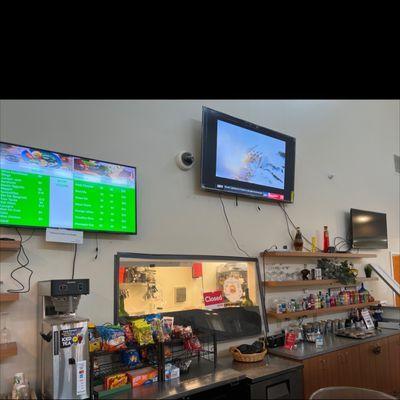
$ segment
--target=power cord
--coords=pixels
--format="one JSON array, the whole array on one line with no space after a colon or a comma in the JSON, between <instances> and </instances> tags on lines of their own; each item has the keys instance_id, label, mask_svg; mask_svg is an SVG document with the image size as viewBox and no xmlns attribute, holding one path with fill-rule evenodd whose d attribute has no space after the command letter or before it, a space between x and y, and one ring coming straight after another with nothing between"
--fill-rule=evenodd
<instances>
[{"instance_id":1,"label":"power cord","mask_svg":"<svg viewBox=\"0 0 400 400\"><path fill-rule=\"evenodd\" d=\"M94 260L98 260L97 259L99 255L99 247L98 236L98 232L96 232L96 244L95 255Z\"/></svg>"},{"instance_id":2,"label":"power cord","mask_svg":"<svg viewBox=\"0 0 400 400\"><path fill-rule=\"evenodd\" d=\"M18 228L15 228L18 235L20 239L20 247L17 254L17 262L19 265L19 267L13 269L10 274L11 278L18 283L22 287L19 289L11 289L6 292L13 293L28 293L31 288L31 278L33 274L33 270L28 267L30 261L27 255L23 244L32 238L34 231L34 229L31 234L27 239L23 240L22 236ZM14 275L17 271L24 268L29 271L28 284L28 288L26 289L25 285L17 279ZM22 254L25 259L25 262L20 259Z\"/></svg>"},{"instance_id":3,"label":"power cord","mask_svg":"<svg viewBox=\"0 0 400 400\"><path fill-rule=\"evenodd\" d=\"M343 237L338 236L334 238L334 243L335 251L338 252L349 252L351 249L351 241L348 239L343 238ZM342 249L345 244L348 247L344 250L342 250ZM338 243L337 240L337 239L340 239Z\"/></svg>"},{"instance_id":4,"label":"power cord","mask_svg":"<svg viewBox=\"0 0 400 400\"><path fill-rule=\"evenodd\" d=\"M77 245L75 242L74 247L74 253L73 264L72 275L72 279L74 279L75 267L77 252Z\"/></svg>"},{"instance_id":5,"label":"power cord","mask_svg":"<svg viewBox=\"0 0 400 400\"><path fill-rule=\"evenodd\" d=\"M222 199L221 194L219 194L219 196L223 211L228 227L229 227L230 235L235 243L239 251L240 251L248 257L251 258L249 254L244 250L240 247L233 233L232 228L227 215L224 203Z\"/></svg>"},{"instance_id":6,"label":"power cord","mask_svg":"<svg viewBox=\"0 0 400 400\"><path fill-rule=\"evenodd\" d=\"M294 240L290 232L288 221L289 221L296 230L297 226L294 223L288 214L286 210L284 205L280 203L278 203L278 204L283 212L284 212L285 217L288 231L290 238L291 236L292 241ZM302 234L302 238L308 243L312 246L312 242L306 237ZM304 249L308 251L312 251L311 250L307 248L304 245ZM317 250L321 252L323 251L321 249L317 247Z\"/></svg>"}]
</instances>

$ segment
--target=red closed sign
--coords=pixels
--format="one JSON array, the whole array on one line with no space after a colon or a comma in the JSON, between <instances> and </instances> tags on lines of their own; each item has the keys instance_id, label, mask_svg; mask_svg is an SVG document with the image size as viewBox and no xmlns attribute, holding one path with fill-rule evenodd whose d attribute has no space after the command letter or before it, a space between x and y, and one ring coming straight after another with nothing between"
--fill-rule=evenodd
<instances>
[{"instance_id":1,"label":"red closed sign","mask_svg":"<svg viewBox=\"0 0 400 400\"><path fill-rule=\"evenodd\" d=\"M222 291L216 291L212 292L207 292L203 293L204 302L206 307L213 308L218 308L223 306L224 302Z\"/></svg>"}]
</instances>

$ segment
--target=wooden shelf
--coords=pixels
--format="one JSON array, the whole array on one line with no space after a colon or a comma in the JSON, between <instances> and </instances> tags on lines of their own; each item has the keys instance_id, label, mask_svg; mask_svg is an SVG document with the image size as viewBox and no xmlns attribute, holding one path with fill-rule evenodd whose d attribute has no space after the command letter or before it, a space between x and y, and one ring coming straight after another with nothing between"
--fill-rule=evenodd
<instances>
[{"instance_id":1,"label":"wooden shelf","mask_svg":"<svg viewBox=\"0 0 400 400\"><path fill-rule=\"evenodd\" d=\"M3 251L15 251L19 250L21 242L18 240L0 240L0 250Z\"/></svg>"},{"instance_id":2,"label":"wooden shelf","mask_svg":"<svg viewBox=\"0 0 400 400\"><path fill-rule=\"evenodd\" d=\"M351 285L345 285L336 280L332 279L327 279L323 280L306 280L272 281L264 281L264 285L271 288L278 287L288 288L289 287L297 287L302 288L324 286L334 286L338 287L345 286L353 286ZM363 282L378 281L378 277L374 277L368 278L364 277L356 278L356 283Z\"/></svg>"},{"instance_id":3,"label":"wooden shelf","mask_svg":"<svg viewBox=\"0 0 400 400\"><path fill-rule=\"evenodd\" d=\"M261 252L260 255L265 257L274 258L294 257L301 258L339 258L343 259L370 258L376 258L377 256L376 254L356 253L335 253L313 252L304 252L288 251L286 252Z\"/></svg>"},{"instance_id":4,"label":"wooden shelf","mask_svg":"<svg viewBox=\"0 0 400 400\"><path fill-rule=\"evenodd\" d=\"M10 302L19 300L19 293L0 293L0 302Z\"/></svg>"},{"instance_id":5,"label":"wooden shelf","mask_svg":"<svg viewBox=\"0 0 400 400\"><path fill-rule=\"evenodd\" d=\"M2 360L9 357L17 355L17 346L16 342L9 342L11 343L1 344L0 345L0 360Z\"/></svg>"},{"instance_id":6,"label":"wooden shelf","mask_svg":"<svg viewBox=\"0 0 400 400\"><path fill-rule=\"evenodd\" d=\"M315 317L326 314L331 314L343 312L350 310L354 308L362 308L370 306L378 305L380 301L371 302L355 304L340 306L326 308L314 310L309 310L279 314L271 311L267 312L267 317L279 320L288 320L295 319L303 317Z\"/></svg>"}]
</instances>

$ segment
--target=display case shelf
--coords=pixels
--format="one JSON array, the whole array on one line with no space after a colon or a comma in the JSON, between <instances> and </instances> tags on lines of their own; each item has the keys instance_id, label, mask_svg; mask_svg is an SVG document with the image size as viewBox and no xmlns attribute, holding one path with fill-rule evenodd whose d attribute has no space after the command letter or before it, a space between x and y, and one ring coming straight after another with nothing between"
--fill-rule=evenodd
<instances>
[{"instance_id":1,"label":"display case shelf","mask_svg":"<svg viewBox=\"0 0 400 400\"><path fill-rule=\"evenodd\" d=\"M19 250L21 243L21 241L17 240L0 240L0 250L3 251L15 251Z\"/></svg>"},{"instance_id":2,"label":"display case shelf","mask_svg":"<svg viewBox=\"0 0 400 400\"><path fill-rule=\"evenodd\" d=\"M295 257L298 258L328 258L345 259L376 258L377 256L376 254L358 253L335 253L313 252L306 252L288 251L278 252L280 251L268 252L264 251L259 254L263 257L276 258L286 258L284 257L291 258Z\"/></svg>"},{"instance_id":3,"label":"display case shelf","mask_svg":"<svg viewBox=\"0 0 400 400\"><path fill-rule=\"evenodd\" d=\"M300 280L278 281L264 281L264 286L271 288L289 288L294 287L303 288L318 287L327 286L334 287L353 286L351 285L345 285L341 283L337 280L331 279L326 279L322 280ZM364 277L356 278L356 284L363 282L378 281L378 277L374 277L368 278Z\"/></svg>"},{"instance_id":4,"label":"display case shelf","mask_svg":"<svg viewBox=\"0 0 400 400\"><path fill-rule=\"evenodd\" d=\"M354 308L361 308L378 305L379 301L370 302L340 306L339 306L320 309L300 311L296 312L284 313L278 313L271 311L267 312L267 317L279 320L290 320L304 317L308 318L312 317L316 317L327 314L332 314L344 312L350 310Z\"/></svg>"},{"instance_id":5,"label":"display case shelf","mask_svg":"<svg viewBox=\"0 0 400 400\"><path fill-rule=\"evenodd\" d=\"M19 300L19 293L0 293L0 301L1 303L6 302L11 302Z\"/></svg>"},{"instance_id":6,"label":"display case shelf","mask_svg":"<svg viewBox=\"0 0 400 400\"><path fill-rule=\"evenodd\" d=\"M17 355L17 346L16 342L9 342L11 343L1 344L0 345L0 361L9 357Z\"/></svg>"}]
</instances>

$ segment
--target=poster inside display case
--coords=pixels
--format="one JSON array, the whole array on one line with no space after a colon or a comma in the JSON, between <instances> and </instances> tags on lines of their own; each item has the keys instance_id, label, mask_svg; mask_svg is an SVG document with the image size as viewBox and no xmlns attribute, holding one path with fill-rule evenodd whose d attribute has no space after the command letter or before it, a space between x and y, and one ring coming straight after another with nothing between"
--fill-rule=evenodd
<instances>
[{"instance_id":1,"label":"poster inside display case","mask_svg":"<svg viewBox=\"0 0 400 400\"><path fill-rule=\"evenodd\" d=\"M171 315L186 323L220 332L219 339L231 337L240 337L246 331L256 335L261 333L265 310L264 304L260 300L261 289L258 260L254 258L224 257L216 256L149 255L130 253L118 253L115 257L115 293L114 318L116 323L124 319L132 319L145 315L157 313L164 315Z\"/></svg>"}]
</instances>

